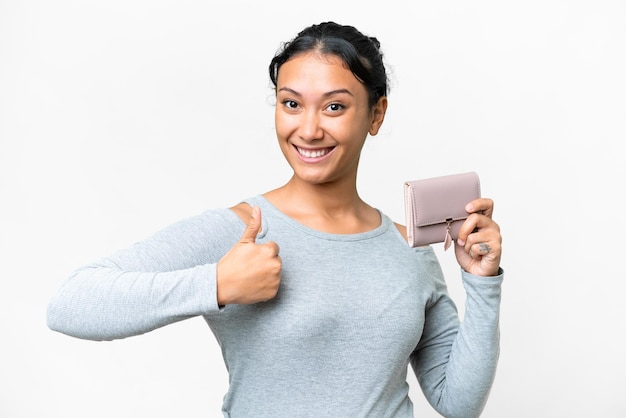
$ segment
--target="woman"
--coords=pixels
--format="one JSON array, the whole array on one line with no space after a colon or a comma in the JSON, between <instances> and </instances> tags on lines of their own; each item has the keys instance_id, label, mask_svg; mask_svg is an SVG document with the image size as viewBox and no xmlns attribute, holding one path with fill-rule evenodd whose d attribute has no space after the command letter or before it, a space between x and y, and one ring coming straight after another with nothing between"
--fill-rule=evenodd
<instances>
[{"instance_id":1,"label":"woman","mask_svg":"<svg viewBox=\"0 0 626 418\"><path fill-rule=\"evenodd\" d=\"M413 417L406 376L410 363L428 400L444 416L478 417L484 406L495 374L498 354L498 317L502 272L500 268L501 238L498 225L491 219L493 201L481 198L467 204L468 218L461 229L454 248L468 296L464 321L460 323L454 303L449 297L436 256L431 247L408 248L405 229L359 198L356 185L360 153L367 136L378 134L387 108L387 79L378 41L350 27L328 22L306 28L282 48L269 65L276 96L275 124L279 144L294 173L285 185L226 209L215 209L173 225L131 247L75 271L48 306L49 328L80 338L107 340L137 335L189 317L203 315L220 344L231 379L222 409L225 417Z\"/></svg>"}]
</instances>

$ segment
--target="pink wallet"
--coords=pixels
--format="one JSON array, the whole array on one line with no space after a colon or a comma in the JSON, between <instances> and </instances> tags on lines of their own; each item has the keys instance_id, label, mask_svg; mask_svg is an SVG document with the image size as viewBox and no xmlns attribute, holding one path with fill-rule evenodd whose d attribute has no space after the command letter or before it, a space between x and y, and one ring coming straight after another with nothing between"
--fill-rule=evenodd
<instances>
[{"instance_id":1,"label":"pink wallet","mask_svg":"<svg viewBox=\"0 0 626 418\"><path fill-rule=\"evenodd\" d=\"M410 247L415 247L435 243L444 242L444 250L448 249L452 241L456 239L461 225L468 215L464 208L471 201L480 197L480 181L477 173L473 172L462 173L405 182L405 207L407 230L407 240Z\"/></svg>"}]
</instances>

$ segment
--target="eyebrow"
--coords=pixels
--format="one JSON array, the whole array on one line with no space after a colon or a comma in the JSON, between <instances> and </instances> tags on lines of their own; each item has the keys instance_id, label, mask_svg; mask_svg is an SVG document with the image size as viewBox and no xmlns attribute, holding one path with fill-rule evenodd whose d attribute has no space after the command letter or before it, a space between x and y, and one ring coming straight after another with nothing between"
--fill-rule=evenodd
<instances>
[{"instance_id":1,"label":"eyebrow","mask_svg":"<svg viewBox=\"0 0 626 418\"><path fill-rule=\"evenodd\" d=\"M327 92L323 94L324 97L328 97L339 94L347 94L351 96L355 96L347 89L343 88L339 89L338 89ZM285 91L300 97L302 96L300 93L288 87L283 87L278 90L278 92Z\"/></svg>"}]
</instances>

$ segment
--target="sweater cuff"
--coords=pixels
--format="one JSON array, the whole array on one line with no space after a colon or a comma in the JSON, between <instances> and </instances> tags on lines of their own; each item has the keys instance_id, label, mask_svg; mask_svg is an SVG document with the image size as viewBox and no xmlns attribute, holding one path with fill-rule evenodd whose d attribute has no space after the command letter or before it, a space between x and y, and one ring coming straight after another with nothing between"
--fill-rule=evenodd
<instances>
[{"instance_id":1,"label":"sweater cuff","mask_svg":"<svg viewBox=\"0 0 626 418\"><path fill-rule=\"evenodd\" d=\"M217 298L217 263L208 265L208 269L207 273L206 278L207 289L205 293L206 297L205 314L207 314L219 311L224 308L218 305Z\"/></svg>"},{"instance_id":2,"label":"sweater cuff","mask_svg":"<svg viewBox=\"0 0 626 418\"><path fill-rule=\"evenodd\" d=\"M487 280L492 280L497 279L501 281L503 280L504 274L504 270L500 266L497 273L498 274L491 276L484 276L476 275L469 273L463 269L461 269L463 279L478 280L484 279Z\"/></svg>"},{"instance_id":3,"label":"sweater cuff","mask_svg":"<svg viewBox=\"0 0 626 418\"><path fill-rule=\"evenodd\" d=\"M466 291L467 300L466 301L466 309L475 304L479 311L488 306L498 309L501 297L501 291L504 274L504 271L500 268L497 276L482 276L474 275L462 270L463 285Z\"/></svg>"}]
</instances>

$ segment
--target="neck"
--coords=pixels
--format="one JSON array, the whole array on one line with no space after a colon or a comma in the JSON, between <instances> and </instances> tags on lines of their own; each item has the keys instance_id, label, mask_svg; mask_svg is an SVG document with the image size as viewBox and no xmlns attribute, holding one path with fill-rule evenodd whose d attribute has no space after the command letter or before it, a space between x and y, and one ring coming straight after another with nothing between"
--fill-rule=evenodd
<instances>
[{"instance_id":1,"label":"neck","mask_svg":"<svg viewBox=\"0 0 626 418\"><path fill-rule=\"evenodd\" d=\"M346 211L354 210L357 207L364 204L358 194L355 181L345 181L341 183L333 183L313 184L302 181L294 176L283 186L276 190L287 203L291 202L303 208L310 207L310 212L332 212L337 210Z\"/></svg>"},{"instance_id":2,"label":"neck","mask_svg":"<svg viewBox=\"0 0 626 418\"><path fill-rule=\"evenodd\" d=\"M312 184L303 182L294 176L284 186L266 193L265 196L271 203L288 216L305 225L318 230L335 233L356 233L373 229L380 225L380 217L377 211L364 202L358 194L355 181L345 184L328 183L324 184Z\"/></svg>"}]
</instances>

